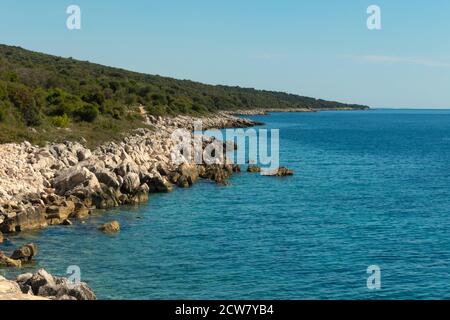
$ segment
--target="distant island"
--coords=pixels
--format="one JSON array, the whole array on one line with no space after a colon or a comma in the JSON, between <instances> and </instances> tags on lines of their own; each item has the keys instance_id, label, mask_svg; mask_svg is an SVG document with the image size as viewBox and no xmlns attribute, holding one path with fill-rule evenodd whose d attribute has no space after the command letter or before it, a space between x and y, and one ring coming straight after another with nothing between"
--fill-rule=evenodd
<instances>
[{"instance_id":1,"label":"distant island","mask_svg":"<svg viewBox=\"0 0 450 320\"><path fill-rule=\"evenodd\" d=\"M269 110L296 110L303 111L369 109L363 105L347 104L285 93L219 85L215 86L186 80L180 80L154 75L149 75L77 60L70 58L65 58L34 52L17 47L0 45L0 143L28 141L41 145L48 141L57 141L86 139L91 146L96 146L107 141L122 138L133 129L148 126L143 122L142 113L158 116L173 116L180 115L203 116L220 111L237 112L242 113Z\"/></svg>"}]
</instances>

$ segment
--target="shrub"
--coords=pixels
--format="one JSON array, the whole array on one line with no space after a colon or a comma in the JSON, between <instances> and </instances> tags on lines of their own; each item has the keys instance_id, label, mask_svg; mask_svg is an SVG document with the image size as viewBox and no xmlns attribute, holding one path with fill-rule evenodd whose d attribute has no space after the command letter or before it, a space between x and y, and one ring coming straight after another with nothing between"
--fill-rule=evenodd
<instances>
[{"instance_id":1,"label":"shrub","mask_svg":"<svg viewBox=\"0 0 450 320\"><path fill-rule=\"evenodd\" d=\"M94 105L90 104L86 104L80 108L75 111L74 114L75 117L79 118L79 120L87 122L93 122L97 117L99 112L97 107Z\"/></svg>"},{"instance_id":2,"label":"shrub","mask_svg":"<svg viewBox=\"0 0 450 320\"><path fill-rule=\"evenodd\" d=\"M0 101L6 99L7 97L7 89L6 82L0 80Z\"/></svg>"},{"instance_id":3,"label":"shrub","mask_svg":"<svg viewBox=\"0 0 450 320\"><path fill-rule=\"evenodd\" d=\"M147 109L148 113L155 116L162 116L166 114L166 110L165 106L159 105L153 105L155 106L147 107Z\"/></svg>"},{"instance_id":4,"label":"shrub","mask_svg":"<svg viewBox=\"0 0 450 320\"><path fill-rule=\"evenodd\" d=\"M51 123L56 127L63 128L65 128L69 126L70 121L69 117L65 114L61 116L54 116L50 118Z\"/></svg>"},{"instance_id":5,"label":"shrub","mask_svg":"<svg viewBox=\"0 0 450 320\"><path fill-rule=\"evenodd\" d=\"M0 100L0 122L3 122L5 120L6 116L5 107L4 102Z\"/></svg>"},{"instance_id":6,"label":"shrub","mask_svg":"<svg viewBox=\"0 0 450 320\"><path fill-rule=\"evenodd\" d=\"M105 96L104 95L101 91L97 90L93 90L93 91L82 96L82 100L88 103L95 103L99 105L101 105L103 104L105 100Z\"/></svg>"},{"instance_id":7,"label":"shrub","mask_svg":"<svg viewBox=\"0 0 450 320\"><path fill-rule=\"evenodd\" d=\"M63 90L59 89L51 89L46 99L48 106L46 113L51 116L62 116L65 114L73 114L77 110L82 107L83 103L79 97L69 94Z\"/></svg>"},{"instance_id":8,"label":"shrub","mask_svg":"<svg viewBox=\"0 0 450 320\"><path fill-rule=\"evenodd\" d=\"M14 83L9 83L7 88L8 92L8 96L10 100L14 105L20 112L25 122L29 126L37 126L41 124L41 117L39 108L37 106L32 93L30 89L23 85Z\"/></svg>"},{"instance_id":9,"label":"shrub","mask_svg":"<svg viewBox=\"0 0 450 320\"><path fill-rule=\"evenodd\" d=\"M192 108L193 111L200 114L204 114L208 112L207 108L206 107L202 105L194 104Z\"/></svg>"},{"instance_id":10,"label":"shrub","mask_svg":"<svg viewBox=\"0 0 450 320\"><path fill-rule=\"evenodd\" d=\"M152 103L154 106L167 105L167 100L165 96L161 94L158 94L154 93L156 94L151 94L150 99Z\"/></svg>"},{"instance_id":11,"label":"shrub","mask_svg":"<svg viewBox=\"0 0 450 320\"><path fill-rule=\"evenodd\" d=\"M106 100L104 104L100 106L99 111L103 114L107 114L118 120L122 118L125 113L125 110L123 106L119 103L113 100Z\"/></svg>"}]
</instances>

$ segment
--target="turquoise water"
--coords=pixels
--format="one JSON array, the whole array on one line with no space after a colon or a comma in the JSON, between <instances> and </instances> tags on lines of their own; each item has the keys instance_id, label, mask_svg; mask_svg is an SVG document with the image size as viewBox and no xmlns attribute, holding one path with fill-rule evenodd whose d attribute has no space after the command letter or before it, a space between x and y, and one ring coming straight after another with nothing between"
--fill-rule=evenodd
<instances>
[{"instance_id":1,"label":"turquoise water","mask_svg":"<svg viewBox=\"0 0 450 320\"><path fill-rule=\"evenodd\" d=\"M68 265L80 265L83 280L91 285L100 298L136 299L406 299L450 298L450 111L396 110L374 110L369 111L305 113L276 113L266 117L252 117L267 123L264 127L280 129L280 151L281 163L297 171L294 177L276 178L243 173L234 176L226 188L202 181L191 189L177 190L170 194L152 195L148 204L135 208L122 208L93 216L87 224L78 223L69 227L53 227L34 233L21 234L0 248L7 251L26 241L35 241L41 249L37 261L30 269L44 267L53 273L63 275ZM372 291L366 288L367 267L374 264L381 267L381 291ZM122 231L114 236L103 235L96 230L96 225L112 219L120 220Z\"/></svg>"}]
</instances>

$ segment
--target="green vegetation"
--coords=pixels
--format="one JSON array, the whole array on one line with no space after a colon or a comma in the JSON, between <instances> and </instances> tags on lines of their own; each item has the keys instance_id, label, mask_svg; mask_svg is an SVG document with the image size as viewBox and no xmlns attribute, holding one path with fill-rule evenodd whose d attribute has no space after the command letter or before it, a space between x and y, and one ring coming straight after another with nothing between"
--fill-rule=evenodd
<instances>
[{"instance_id":1,"label":"green vegetation","mask_svg":"<svg viewBox=\"0 0 450 320\"><path fill-rule=\"evenodd\" d=\"M365 108L361 106L344 104L278 92L263 91L247 88L208 85L186 80L178 80L159 76L143 74L81 61L33 52L17 47L0 45L0 143L29 139L36 143L63 138L78 139L92 137L96 143L103 142L102 137L111 139L113 135L121 135L134 128L144 126L141 120L139 106L145 106L148 113L155 115L171 115L182 114L201 115L222 110L270 108Z\"/></svg>"}]
</instances>

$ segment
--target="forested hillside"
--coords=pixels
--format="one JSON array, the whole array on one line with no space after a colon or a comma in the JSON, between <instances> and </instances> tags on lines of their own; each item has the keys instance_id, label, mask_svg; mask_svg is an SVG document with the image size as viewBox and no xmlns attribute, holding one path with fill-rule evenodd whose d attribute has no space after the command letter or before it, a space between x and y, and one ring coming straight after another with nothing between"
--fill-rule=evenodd
<instances>
[{"instance_id":1,"label":"forested hillside","mask_svg":"<svg viewBox=\"0 0 450 320\"><path fill-rule=\"evenodd\" d=\"M155 115L204 114L221 110L273 108L309 108L313 109L330 108L364 108L364 106L344 104L278 92L263 91L247 88L208 85L195 82L133 72L68 58L63 58L30 51L0 44L0 142L14 141L27 138L52 140L52 136L57 128L60 136L70 137L70 132L76 129L89 136L89 130L96 129L101 134L111 135L138 126L140 121L140 113L136 110L139 105L145 106L148 112ZM65 132L61 133L61 128L66 128Z\"/></svg>"}]
</instances>

